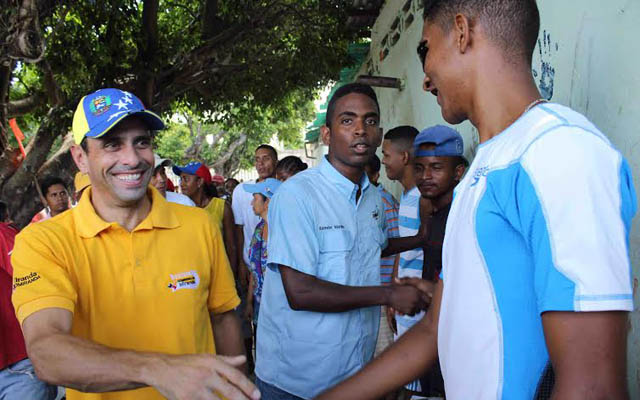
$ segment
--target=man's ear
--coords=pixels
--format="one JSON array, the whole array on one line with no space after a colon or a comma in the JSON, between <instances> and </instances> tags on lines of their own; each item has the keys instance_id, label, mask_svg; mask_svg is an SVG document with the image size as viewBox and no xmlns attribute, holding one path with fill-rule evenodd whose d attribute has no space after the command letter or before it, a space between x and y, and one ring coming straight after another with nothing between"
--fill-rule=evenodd
<instances>
[{"instance_id":1,"label":"man's ear","mask_svg":"<svg viewBox=\"0 0 640 400\"><path fill-rule=\"evenodd\" d=\"M471 44L472 38L472 21L468 19L465 15L461 14L457 14L454 18L454 24L453 29L455 36L455 43L461 53L465 53Z\"/></svg>"},{"instance_id":2,"label":"man's ear","mask_svg":"<svg viewBox=\"0 0 640 400\"><path fill-rule=\"evenodd\" d=\"M402 161L405 166L409 165L411 161L411 155L410 151L403 151L402 154Z\"/></svg>"},{"instance_id":3,"label":"man's ear","mask_svg":"<svg viewBox=\"0 0 640 400\"><path fill-rule=\"evenodd\" d=\"M466 170L466 167L463 165L465 164L458 164L455 169L455 180L459 182L462 178Z\"/></svg>"},{"instance_id":4,"label":"man's ear","mask_svg":"<svg viewBox=\"0 0 640 400\"><path fill-rule=\"evenodd\" d=\"M322 140L325 145L328 146L330 145L330 128L326 125L324 125L320 127L320 129Z\"/></svg>"},{"instance_id":5,"label":"man's ear","mask_svg":"<svg viewBox=\"0 0 640 400\"><path fill-rule=\"evenodd\" d=\"M74 161L80 172L84 173L88 173L88 164L87 155L84 149L79 145L73 145L70 149L72 157Z\"/></svg>"}]
</instances>

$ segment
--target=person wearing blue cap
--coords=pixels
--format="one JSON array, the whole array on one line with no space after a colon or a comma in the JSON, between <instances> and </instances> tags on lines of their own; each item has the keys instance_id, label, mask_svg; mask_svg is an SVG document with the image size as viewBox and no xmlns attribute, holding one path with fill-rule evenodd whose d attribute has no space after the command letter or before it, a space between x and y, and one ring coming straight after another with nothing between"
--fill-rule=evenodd
<instances>
[{"instance_id":1,"label":"person wearing blue cap","mask_svg":"<svg viewBox=\"0 0 640 400\"><path fill-rule=\"evenodd\" d=\"M320 399L375 398L429 368L439 355L448 399L536 399L552 365L555 375L552 399L628 399L626 361L628 314L633 308L633 292L629 251L629 229L638 205L628 162L597 127L581 114L541 96L532 74L532 55L539 40L540 14L535 0L424 0L424 30L417 50L425 75L422 87L436 97L444 120L455 125L468 119L477 130L480 144L468 172L458 185L448 218L443 253L442 279L437 283L429 313L398 343L354 378ZM394 373L387 376L380 372L385 367Z\"/></svg>"},{"instance_id":2,"label":"person wearing blue cap","mask_svg":"<svg viewBox=\"0 0 640 400\"><path fill-rule=\"evenodd\" d=\"M67 399L157 400L164 398L216 398L215 391L231 399L259 398L259 393L238 368L245 360L238 319L233 310L240 303L219 231L203 210L167 202L159 192L149 187L154 168L153 131L164 127L162 120L146 108L133 94L117 89L101 89L82 98L74 115L72 156L80 171L88 174L91 183L75 208L51 220L29 226L18 235L12 258L14 273L13 305L23 330L28 352L38 373L44 381L68 387ZM222 357L215 354L239 355L235 357Z\"/></svg>"},{"instance_id":3,"label":"person wearing blue cap","mask_svg":"<svg viewBox=\"0 0 640 400\"><path fill-rule=\"evenodd\" d=\"M430 282L438 282L442 266L442 251L445 235L446 226L455 188L462 178L466 170L467 162L463 153L464 146L462 137L457 131L449 127L441 125L436 125L420 132L414 140L413 159L413 172L416 185L422 197L429 200L432 208L429 217L429 233L423 249L424 255L424 266L419 277ZM437 361L435 367L420 378L421 393L431 397L444 397L444 381Z\"/></svg>"},{"instance_id":4,"label":"person wearing blue cap","mask_svg":"<svg viewBox=\"0 0 640 400\"><path fill-rule=\"evenodd\" d=\"M417 246L424 240L423 236L387 240L384 209L379 191L369 182L364 169L381 140L378 123L380 114L375 93L370 86L359 84L347 84L336 91L329 102L326 125L321 128L323 141L329 145L329 152L318 167L300 172L283 183L270 201L269 212L268 270L265 275L258 321L256 379L264 400L308 399L359 370L372 358L377 338L381 305L389 305L404 313L413 314L426 307L429 299L413 286L394 283L380 287L380 257L386 253Z\"/></svg>"},{"instance_id":5,"label":"person wearing blue cap","mask_svg":"<svg viewBox=\"0 0 640 400\"><path fill-rule=\"evenodd\" d=\"M165 170L166 167L171 166L172 161L168 159L160 157L158 154L154 153L154 172L150 182L163 196L167 201L189 206L195 206L195 203L188 197L183 194L170 191L167 190L167 183L168 179Z\"/></svg>"},{"instance_id":6,"label":"person wearing blue cap","mask_svg":"<svg viewBox=\"0 0 640 400\"><path fill-rule=\"evenodd\" d=\"M244 314L245 318L253 322L255 331L257 326L264 275L267 269L268 217L268 212L270 200L281 184L279 180L272 178L266 178L265 180L252 184L243 185L244 190L253 195L252 206L254 213L262 219L256 227L249 246L249 269L252 275L247 292L246 303Z\"/></svg>"}]
</instances>

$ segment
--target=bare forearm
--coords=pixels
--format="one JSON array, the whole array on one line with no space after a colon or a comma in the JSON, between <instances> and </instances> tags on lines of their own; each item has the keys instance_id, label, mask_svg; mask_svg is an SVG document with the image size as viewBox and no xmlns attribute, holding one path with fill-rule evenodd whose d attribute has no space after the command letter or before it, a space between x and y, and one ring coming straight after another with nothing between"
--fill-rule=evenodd
<instances>
[{"instance_id":1,"label":"bare forearm","mask_svg":"<svg viewBox=\"0 0 640 400\"><path fill-rule=\"evenodd\" d=\"M289 303L294 310L302 310L320 312L342 312L364 307L380 305L385 305L389 303L388 287L355 287L340 285L324 281L323 284L319 285L309 292L303 293L299 293L294 304Z\"/></svg>"},{"instance_id":2,"label":"bare forearm","mask_svg":"<svg viewBox=\"0 0 640 400\"><path fill-rule=\"evenodd\" d=\"M400 253L406 251L421 247L424 245L422 238L419 235L414 236L395 238L388 239L388 244L386 248L382 250L381 257L385 257Z\"/></svg>"},{"instance_id":3,"label":"bare forearm","mask_svg":"<svg viewBox=\"0 0 640 400\"><path fill-rule=\"evenodd\" d=\"M154 385L151 372L156 364L162 363L162 355L153 353L145 353L111 348L64 333L58 333L45 336L31 343L29 347L29 355L40 378L49 383L68 387L85 392L102 392L132 389L145 386Z\"/></svg>"},{"instance_id":4,"label":"bare forearm","mask_svg":"<svg viewBox=\"0 0 640 400\"><path fill-rule=\"evenodd\" d=\"M229 206L225 203L223 218L223 236L224 240L225 248L230 265L232 271L235 277L237 277L237 270L238 260L236 244L235 235L236 226L234 222L233 214Z\"/></svg>"},{"instance_id":5,"label":"bare forearm","mask_svg":"<svg viewBox=\"0 0 640 400\"><path fill-rule=\"evenodd\" d=\"M238 259L236 245L234 241L234 234L228 234L226 229L225 231L224 236L224 241L225 249L233 275L236 277L238 276Z\"/></svg>"},{"instance_id":6,"label":"bare forearm","mask_svg":"<svg viewBox=\"0 0 640 400\"><path fill-rule=\"evenodd\" d=\"M395 343L384 352L355 375L342 383L319 396L317 400L346 399L378 399L406 383L422 375L437 361L437 351L436 330L425 322L421 321L408 331Z\"/></svg>"},{"instance_id":7,"label":"bare forearm","mask_svg":"<svg viewBox=\"0 0 640 400\"><path fill-rule=\"evenodd\" d=\"M237 264L240 268L244 263L244 238L243 225L235 225L235 232L234 237L235 235L236 250Z\"/></svg>"},{"instance_id":8,"label":"bare forearm","mask_svg":"<svg viewBox=\"0 0 640 400\"><path fill-rule=\"evenodd\" d=\"M283 282L288 301L292 309L320 312L342 312L359 308L377 305L385 305L389 303L390 289L388 286L383 287L379 286L373 287L355 287L342 285L319 279L313 279L313 281L299 282L294 284L290 281L295 278L283 278ZM281 274L296 274L287 267L280 266Z\"/></svg>"},{"instance_id":9,"label":"bare forearm","mask_svg":"<svg viewBox=\"0 0 640 400\"><path fill-rule=\"evenodd\" d=\"M239 319L233 310L221 314L212 316L212 321L214 336L214 340L216 348L216 353L220 355L227 355L231 356L240 355L245 355L242 331Z\"/></svg>"}]
</instances>

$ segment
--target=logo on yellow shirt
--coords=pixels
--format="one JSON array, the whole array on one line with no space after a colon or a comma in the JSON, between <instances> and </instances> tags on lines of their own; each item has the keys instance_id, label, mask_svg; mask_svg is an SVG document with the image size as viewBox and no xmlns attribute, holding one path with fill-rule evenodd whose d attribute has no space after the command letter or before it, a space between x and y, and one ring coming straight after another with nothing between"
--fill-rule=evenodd
<instances>
[{"instance_id":1,"label":"logo on yellow shirt","mask_svg":"<svg viewBox=\"0 0 640 400\"><path fill-rule=\"evenodd\" d=\"M196 289L199 285L200 279L198 273L194 270L189 271L176 274L170 274L171 280L167 287L171 289L172 292L182 289Z\"/></svg>"}]
</instances>

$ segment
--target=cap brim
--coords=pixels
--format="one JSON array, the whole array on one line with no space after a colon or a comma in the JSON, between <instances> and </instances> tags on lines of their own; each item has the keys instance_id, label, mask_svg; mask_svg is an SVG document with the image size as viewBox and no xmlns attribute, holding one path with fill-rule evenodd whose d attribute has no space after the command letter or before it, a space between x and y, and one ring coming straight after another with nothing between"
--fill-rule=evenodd
<instances>
[{"instance_id":1,"label":"cap brim","mask_svg":"<svg viewBox=\"0 0 640 400\"><path fill-rule=\"evenodd\" d=\"M243 189L247 192L253 194L262 192L262 187L256 184L245 184L244 186L243 184Z\"/></svg>"},{"instance_id":2,"label":"cap brim","mask_svg":"<svg viewBox=\"0 0 640 400\"><path fill-rule=\"evenodd\" d=\"M107 133L117 124L125 118L134 115L140 116L145 122L150 130L156 131L165 129L165 125L161 118L156 114L149 110L132 110L128 112L124 112L111 120L107 120L104 124L100 124L86 134L85 137L94 138L99 138Z\"/></svg>"},{"instance_id":3,"label":"cap brim","mask_svg":"<svg viewBox=\"0 0 640 400\"><path fill-rule=\"evenodd\" d=\"M183 168L179 167L174 165L172 168L173 173L178 176L180 176L183 171Z\"/></svg>"}]
</instances>

